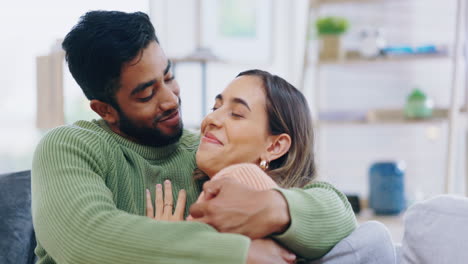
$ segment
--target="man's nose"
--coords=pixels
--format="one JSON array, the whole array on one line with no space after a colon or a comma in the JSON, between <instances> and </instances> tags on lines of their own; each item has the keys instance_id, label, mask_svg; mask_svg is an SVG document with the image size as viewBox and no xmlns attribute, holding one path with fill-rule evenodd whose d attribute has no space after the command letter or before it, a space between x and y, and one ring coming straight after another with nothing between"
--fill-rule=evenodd
<instances>
[{"instance_id":1,"label":"man's nose","mask_svg":"<svg viewBox=\"0 0 468 264\"><path fill-rule=\"evenodd\" d=\"M179 104L179 98L169 87L165 86L160 90L160 101L161 101L159 105L162 112L169 110L176 109L177 109Z\"/></svg>"}]
</instances>

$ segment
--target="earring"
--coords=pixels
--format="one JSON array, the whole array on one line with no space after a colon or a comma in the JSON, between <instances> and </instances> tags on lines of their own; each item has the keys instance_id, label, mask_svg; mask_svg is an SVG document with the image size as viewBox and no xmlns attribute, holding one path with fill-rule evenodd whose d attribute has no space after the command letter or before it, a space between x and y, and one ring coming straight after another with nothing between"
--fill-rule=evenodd
<instances>
[{"instance_id":1,"label":"earring","mask_svg":"<svg viewBox=\"0 0 468 264\"><path fill-rule=\"evenodd\" d=\"M266 170L267 170L269 166L269 162L265 160L263 160L259 163L261 164L259 165L261 169L265 171Z\"/></svg>"}]
</instances>

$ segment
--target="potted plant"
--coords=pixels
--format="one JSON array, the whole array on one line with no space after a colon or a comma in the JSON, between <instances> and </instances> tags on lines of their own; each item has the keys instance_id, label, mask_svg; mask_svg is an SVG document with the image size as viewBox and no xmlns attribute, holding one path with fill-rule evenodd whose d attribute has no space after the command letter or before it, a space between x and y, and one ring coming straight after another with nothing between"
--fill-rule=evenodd
<instances>
[{"instance_id":1,"label":"potted plant","mask_svg":"<svg viewBox=\"0 0 468 264\"><path fill-rule=\"evenodd\" d=\"M315 23L316 27L317 33L321 42L320 45L320 60L334 60L342 58L341 41L340 36L346 32L349 26L348 22L345 18L332 16L318 18Z\"/></svg>"},{"instance_id":2,"label":"potted plant","mask_svg":"<svg viewBox=\"0 0 468 264\"><path fill-rule=\"evenodd\" d=\"M407 101L404 109L404 113L407 118L412 119L418 119L429 118L432 116L434 104L432 100L427 97L425 93L418 89L414 89L407 98Z\"/></svg>"}]
</instances>

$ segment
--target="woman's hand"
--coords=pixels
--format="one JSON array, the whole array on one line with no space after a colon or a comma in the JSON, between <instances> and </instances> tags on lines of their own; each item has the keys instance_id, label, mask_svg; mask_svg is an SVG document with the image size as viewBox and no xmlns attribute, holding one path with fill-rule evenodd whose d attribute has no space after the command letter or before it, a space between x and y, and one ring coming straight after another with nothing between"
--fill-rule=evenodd
<instances>
[{"instance_id":1,"label":"woman's hand","mask_svg":"<svg viewBox=\"0 0 468 264\"><path fill-rule=\"evenodd\" d=\"M291 264L296 262L296 256L273 240L271 239L256 239L252 241L248 253L247 264L255 264L272 263Z\"/></svg>"},{"instance_id":2,"label":"woman's hand","mask_svg":"<svg viewBox=\"0 0 468 264\"><path fill-rule=\"evenodd\" d=\"M155 191L155 203L156 211L155 213L152 204L151 195L148 189L146 191L146 212L147 216L156 220L175 221L183 221L186 203L186 193L183 189L179 191L176 207L173 214L173 205L172 189L171 182L167 179L164 183L164 199L163 196L162 184L157 184Z\"/></svg>"}]
</instances>

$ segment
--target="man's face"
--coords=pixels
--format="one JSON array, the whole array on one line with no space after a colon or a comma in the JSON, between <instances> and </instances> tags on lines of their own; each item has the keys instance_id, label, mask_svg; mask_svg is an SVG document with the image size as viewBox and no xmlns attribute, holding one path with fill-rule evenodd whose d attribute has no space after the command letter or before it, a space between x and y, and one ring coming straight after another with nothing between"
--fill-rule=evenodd
<instances>
[{"instance_id":1,"label":"man's face","mask_svg":"<svg viewBox=\"0 0 468 264\"><path fill-rule=\"evenodd\" d=\"M121 73L120 88L116 94L116 101L120 108L118 111L119 115L118 127L120 134L140 144L152 146L164 146L176 142L182 134L183 123L181 119L180 108L179 87L171 70L171 65L160 46L156 42L152 42L142 51L142 55L123 65Z\"/></svg>"}]
</instances>

